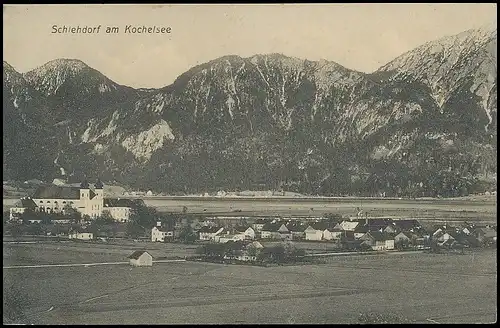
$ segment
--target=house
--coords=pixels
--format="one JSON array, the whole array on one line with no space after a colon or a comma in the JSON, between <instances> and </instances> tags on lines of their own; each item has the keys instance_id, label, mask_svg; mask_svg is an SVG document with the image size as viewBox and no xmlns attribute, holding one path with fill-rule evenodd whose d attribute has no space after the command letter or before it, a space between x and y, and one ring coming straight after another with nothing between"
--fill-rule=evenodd
<instances>
[{"instance_id":1,"label":"house","mask_svg":"<svg viewBox=\"0 0 500 328\"><path fill-rule=\"evenodd\" d=\"M258 219L252 224L252 229L253 227L254 231L259 232L263 229L264 225L269 221L265 219Z\"/></svg>"},{"instance_id":2,"label":"house","mask_svg":"<svg viewBox=\"0 0 500 328\"><path fill-rule=\"evenodd\" d=\"M37 207L38 207L34 201L29 197L22 197L19 202L9 209L9 218L12 222L13 221L21 219L21 216L26 210L37 211Z\"/></svg>"},{"instance_id":3,"label":"house","mask_svg":"<svg viewBox=\"0 0 500 328\"><path fill-rule=\"evenodd\" d=\"M214 237L214 240L217 242L222 243L226 243L230 241L234 241L234 242L238 241L242 241L247 240L246 236L244 234L240 233L241 234L228 234L218 235Z\"/></svg>"},{"instance_id":4,"label":"house","mask_svg":"<svg viewBox=\"0 0 500 328\"><path fill-rule=\"evenodd\" d=\"M358 224L354 230L355 239L359 239L363 236L368 232L373 231L377 231L386 234L392 234L395 230L391 222L385 219L368 219L362 224Z\"/></svg>"},{"instance_id":5,"label":"house","mask_svg":"<svg viewBox=\"0 0 500 328\"><path fill-rule=\"evenodd\" d=\"M286 223L286 228L289 230L292 235L292 239L295 240L304 239L305 237L305 231L308 226L308 225L296 220L297 221L292 221L287 224Z\"/></svg>"},{"instance_id":6,"label":"house","mask_svg":"<svg viewBox=\"0 0 500 328\"><path fill-rule=\"evenodd\" d=\"M279 234L281 239L284 240L291 240L293 239L293 235L291 231L287 228L285 224L280 224L282 225L278 228L278 232Z\"/></svg>"},{"instance_id":7,"label":"house","mask_svg":"<svg viewBox=\"0 0 500 328\"><path fill-rule=\"evenodd\" d=\"M334 228L338 228L344 231L354 231L354 230L360 223L360 221L348 220L344 220L336 225Z\"/></svg>"},{"instance_id":8,"label":"house","mask_svg":"<svg viewBox=\"0 0 500 328\"><path fill-rule=\"evenodd\" d=\"M114 198L104 198L103 205L103 212L107 211L112 218L116 221L121 222L128 222L130 218L131 212L135 206L132 200L128 199Z\"/></svg>"},{"instance_id":9,"label":"house","mask_svg":"<svg viewBox=\"0 0 500 328\"><path fill-rule=\"evenodd\" d=\"M326 240L340 240L343 233L343 232L341 229L337 228L333 228L327 227L323 232L323 238Z\"/></svg>"},{"instance_id":10,"label":"house","mask_svg":"<svg viewBox=\"0 0 500 328\"><path fill-rule=\"evenodd\" d=\"M140 267L138 266L152 266L153 257L152 256L149 252L145 251L134 251L129 257L128 255L129 263L132 266Z\"/></svg>"},{"instance_id":11,"label":"house","mask_svg":"<svg viewBox=\"0 0 500 328\"><path fill-rule=\"evenodd\" d=\"M401 232L394 237L394 241L395 245L409 245L411 242L411 234L407 232Z\"/></svg>"},{"instance_id":12,"label":"house","mask_svg":"<svg viewBox=\"0 0 500 328\"><path fill-rule=\"evenodd\" d=\"M347 250L359 250L362 242L364 241L360 240L356 240L354 237L354 232L352 231L342 231L342 234L340 238L340 242L343 248Z\"/></svg>"},{"instance_id":13,"label":"house","mask_svg":"<svg viewBox=\"0 0 500 328\"><path fill-rule=\"evenodd\" d=\"M370 246L374 250L390 250L394 249L394 238L392 238L385 234L379 231L368 231L364 236L359 239L363 241L363 243L364 243Z\"/></svg>"},{"instance_id":14,"label":"house","mask_svg":"<svg viewBox=\"0 0 500 328\"><path fill-rule=\"evenodd\" d=\"M305 239L308 240L320 241L323 240L324 231L328 229L328 223L324 221L322 222L314 222L308 225L307 230L306 228L304 232L305 234Z\"/></svg>"},{"instance_id":15,"label":"house","mask_svg":"<svg viewBox=\"0 0 500 328\"><path fill-rule=\"evenodd\" d=\"M160 226L156 226L152 228L151 235L151 241L156 242L163 242L170 237L171 238L175 237L174 236L174 231L168 231L167 229L163 229L160 224Z\"/></svg>"},{"instance_id":16,"label":"house","mask_svg":"<svg viewBox=\"0 0 500 328\"><path fill-rule=\"evenodd\" d=\"M398 231L398 229L395 223L394 222L390 222L383 230L382 232L386 234L396 234ZM401 231L400 229L399 231Z\"/></svg>"},{"instance_id":17,"label":"house","mask_svg":"<svg viewBox=\"0 0 500 328\"><path fill-rule=\"evenodd\" d=\"M479 227L474 230L473 235L480 243L489 242L487 241L496 242L497 235L496 234L496 230L491 227Z\"/></svg>"},{"instance_id":18,"label":"house","mask_svg":"<svg viewBox=\"0 0 500 328\"><path fill-rule=\"evenodd\" d=\"M440 231L438 231L433 235L433 239L439 242L440 243L444 242L450 239L453 240L455 240L456 239L454 235L454 234L442 231L441 229Z\"/></svg>"},{"instance_id":19,"label":"house","mask_svg":"<svg viewBox=\"0 0 500 328\"><path fill-rule=\"evenodd\" d=\"M215 236L216 236L221 233L224 229L225 228L219 227L204 226L200 228L198 232L199 234L199 239L202 240L213 240Z\"/></svg>"},{"instance_id":20,"label":"house","mask_svg":"<svg viewBox=\"0 0 500 328\"><path fill-rule=\"evenodd\" d=\"M365 224L369 227L371 231L379 230L382 232L389 227L389 229L391 229L393 222L393 220L389 218L366 218L365 220Z\"/></svg>"},{"instance_id":21,"label":"house","mask_svg":"<svg viewBox=\"0 0 500 328\"><path fill-rule=\"evenodd\" d=\"M474 231L472 227L468 226L464 227L463 227L461 231L463 233L467 235L469 235Z\"/></svg>"},{"instance_id":22,"label":"house","mask_svg":"<svg viewBox=\"0 0 500 328\"><path fill-rule=\"evenodd\" d=\"M450 227L446 225L435 225L431 228L432 234L433 239L436 236L444 234L446 231L450 230Z\"/></svg>"},{"instance_id":23,"label":"house","mask_svg":"<svg viewBox=\"0 0 500 328\"><path fill-rule=\"evenodd\" d=\"M283 226L285 226L281 223L277 222L269 222L271 223L266 223L263 227L261 231L261 238L264 239L281 239L281 235L279 231L279 229Z\"/></svg>"},{"instance_id":24,"label":"house","mask_svg":"<svg viewBox=\"0 0 500 328\"><path fill-rule=\"evenodd\" d=\"M251 240L255 239L256 235L255 231L252 227L244 226L238 226L234 227L235 234L243 234L245 237L245 239L249 239Z\"/></svg>"},{"instance_id":25,"label":"house","mask_svg":"<svg viewBox=\"0 0 500 328\"><path fill-rule=\"evenodd\" d=\"M358 240L359 239L367 233L369 232L369 227L366 225L357 225L353 232L354 232L354 238Z\"/></svg>"},{"instance_id":26,"label":"house","mask_svg":"<svg viewBox=\"0 0 500 328\"><path fill-rule=\"evenodd\" d=\"M459 243L468 247L479 247L481 243L480 242L473 234L466 234L462 232L462 233L457 235L456 237L456 241Z\"/></svg>"},{"instance_id":27,"label":"house","mask_svg":"<svg viewBox=\"0 0 500 328\"><path fill-rule=\"evenodd\" d=\"M305 239L307 240L311 240L318 241L322 240L323 236L323 231L318 229L313 228L310 224L305 231Z\"/></svg>"},{"instance_id":28,"label":"house","mask_svg":"<svg viewBox=\"0 0 500 328\"><path fill-rule=\"evenodd\" d=\"M85 232L73 231L69 233L68 238L71 239L86 240L90 240L94 239L94 236L92 232L84 231Z\"/></svg>"},{"instance_id":29,"label":"house","mask_svg":"<svg viewBox=\"0 0 500 328\"><path fill-rule=\"evenodd\" d=\"M56 217L51 219L51 223L56 224L67 224L72 222L73 220L71 218L67 217Z\"/></svg>"},{"instance_id":30,"label":"house","mask_svg":"<svg viewBox=\"0 0 500 328\"><path fill-rule=\"evenodd\" d=\"M37 205L36 210L47 213L65 213L68 208L72 208L78 211L82 216L85 215L94 218L102 216L104 210L109 211L113 218L118 221L127 221L130 214L130 209L133 203L129 200L117 200L104 198L104 187L102 182L98 179L96 183L92 186L84 180L78 187L59 185L42 185L37 188L31 197L32 201Z\"/></svg>"},{"instance_id":31,"label":"house","mask_svg":"<svg viewBox=\"0 0 500 328\"><path fill-rule=\"evenodd\" d=\"M407 231L415 231L420 229L421 225L418 220L412 219L402 219L400 220L394 220L393 222L396 228L396 232Z\"/></svg>"},{"instance_id":32,"label":"house","mask_svg":"<svg viewBox=\"0 0 500 328\"><path fill-rule=\"evenodd\" d=\"M246 241L240 241L235 244L236 248L236 252L232 254L226 254L223 259L229 259L243 261L255 261L260 251L264 248L262 244L257 241L250 242Z\"/></svg>"},{"instance_id":33,"label":"house","mask_svg":"<svg viewBox=\"0 0 500 328\"><path fill-rule=\"evenodd\" d=\"M322 233L323 235L323 240L325 240L329 241L334 239L334 234L333 230L334 230L332 227L328 227L324 229Z\"/></svg>"}]
</instances>

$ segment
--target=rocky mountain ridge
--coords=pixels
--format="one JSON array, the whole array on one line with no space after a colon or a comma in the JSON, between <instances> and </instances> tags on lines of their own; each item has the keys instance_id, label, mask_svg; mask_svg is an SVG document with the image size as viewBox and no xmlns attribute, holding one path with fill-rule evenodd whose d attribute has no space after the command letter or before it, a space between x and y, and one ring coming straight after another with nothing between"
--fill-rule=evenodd
<instances>
[{"instance_id":1,"label":"rocky mountain ridge","mask_svg":"<svg viewBox=\"0 0 500 328\"><path fill-rule=\"evenodd\" d=\"M165 88L136 90L119 85L79 60L57 59L23 75L4 62L4 123L6 112L20 112L15 105L24 95L32 93L42 100L33 104L34 112L47 112L42 121L52 129L45 137L53 142L50 152L53 162L43 164L48 179L63 174L77 180L83 175L99 175L104 179L133 186L170 192L200 192L218 189L282 189L312 194L440 194L445 196L471 192L485 176L491 178L496 169L496 30L469 31L427 43L395 59L372 74L357 72L330 61L310 61L274 54L248 57L226 56L192 68ZM10 162L4 160L4 172L13 178L30 179L29 173L9 172ZM7 145L13 156L39 164L39 158L17 152ZM13 125L22 127L22 119L15 118ZM10 133L19 135L24 127Z\"/></svg>"}]
</instances>

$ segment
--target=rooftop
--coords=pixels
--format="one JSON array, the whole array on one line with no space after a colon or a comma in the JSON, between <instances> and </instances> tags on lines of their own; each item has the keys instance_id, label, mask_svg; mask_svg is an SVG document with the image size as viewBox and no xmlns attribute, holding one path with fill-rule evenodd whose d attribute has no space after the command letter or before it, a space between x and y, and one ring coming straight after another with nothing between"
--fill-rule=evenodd
<instances>
[{"instance_id":1,"label":"rooftop","mask_svg":"<svg viewBox=\"0 0 500 328\"><path fill-rule=\"evenodd\" d=\"M222 228L218 227L204 226L199 229L200 234L201 233L215 233L221 229Z\"/></svg>"},{"instance_id":2,"label":"rooftop","mask_svg":"<svg viewBox=\"0 0 500 328\"><path fill-rule=\"evenodd\" d=\"M133 200L120 198L104 198L104 207L130 207L130 208L134 207L135 204Z\"/></svg>"},{"instance_id":3,"label":"rooftop","mask_svg":"<svg viewBox=\"0 0 500 328\"><path fill-rule=\"evenodd\" d=\"M130 259L136 259L136 260L140 258L144 253L148 253L150 256L149 252L148 252L144 250L141 250L133 252L130 256L127 257Z\"/></svg>"},{"instance_id":4,"label":"rooftop","mask_svg":"<svg viewBox=\"0 0 500 328\"><path fill-rule=\"evenodd\" d=\"M41 186L36 189L32 197L32 198L37 199L72 199L76 200L80 199L80 188L62 186L50 185L44 185L46 186Z\"/></svg>"}]
</instances>

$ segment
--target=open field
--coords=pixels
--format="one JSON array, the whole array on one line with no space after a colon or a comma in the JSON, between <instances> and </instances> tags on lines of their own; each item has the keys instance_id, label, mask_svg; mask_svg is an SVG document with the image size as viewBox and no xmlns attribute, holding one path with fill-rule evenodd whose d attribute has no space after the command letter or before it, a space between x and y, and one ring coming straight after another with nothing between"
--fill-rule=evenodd
<instances>
[{"instance_id":1,"label":"open field","mask_svg":"<svg viewBox=\"0 0 500 328\"><path fill-rule=\"evenodd\" d=\"M432 320L442 323L483 323L496 321L496 250L482 250L462 255L444 255L422 254L367 256L349 256L330 258L326 264L296 266L260 267L188 262L155 264L149 268L133 268L126 265L4 269L4 289L9 288L24 299L25 322L41 324L83 324L240 323L356 323L360 314L369 312L401 314L409 320L426 323ZM39 263L55 257L58 262L81 261L87 263L98 260L115 259L122 261L125 254L117 251L120 247L111 247L113 251L100 258L95 255L100 252L85 245L70 250L54 250L53 245L38 244L14 245L4 243L4 267L8 258L11 264L25 264L31 261Z\"/></svg>"},{"instance_id":2,"label":"open field","mask_svg":"<svg viewBox=\"0 0 500 328\"><path fill-rule=\"evenodd\" d=\"M3 266L19 265L42 264L83 263L123 261L127 261L126 257L136 250L147 249L153 256L156 259L164 258L169 259L183 258L186 256L194 255L198 245L189 245L165 243L141 242L124 241L115 243L94 243L69 241L65 242L47 241L25 244L27 243L15 244L4 241L3 246Z\"/></svg>"},{"instance_id":3,"label":"open field","mask_svg":"<svg viewBox=\"0 0 500 328\"><path fill-rule=\"evenodd\" d=\"M188 208L188 213L218 213L228 215L292 215L317 216L327 213L336 213L346 215L356 215L358 207L373 217L379 216L400 218L405 217L454 221L472 220L483 221L496 221L496 197L473 199L419 199L415 200L405 199L370 199L366 198L304 199L232 199L214 198L210 199L196 198L178 198L150 198L144 199L147 205L156 207L158 210L170 212L181 212L184 205Z\"/></svg>"},{"instance_id":4,"label":"open field","mask_svg":"<svg viewBox=\"0 0 500 328\"><path fill-rule=\"evenodd\" d=\"M455 221L473 220L487 222L496 221L496 196L473 197L445 199L415 199L351 198L250 198L182 197L153 197L143 198L146 204L165 212L181 213L185 205L189 213L229 215L237 216L248 215L285 215L318 216L328 213L336 213L346 215L356 215L358 207L372 217L386 217L427 219ZM3 203L4 211L13 205L17 200L4 198Z\"/></svg>"}]
</instances>

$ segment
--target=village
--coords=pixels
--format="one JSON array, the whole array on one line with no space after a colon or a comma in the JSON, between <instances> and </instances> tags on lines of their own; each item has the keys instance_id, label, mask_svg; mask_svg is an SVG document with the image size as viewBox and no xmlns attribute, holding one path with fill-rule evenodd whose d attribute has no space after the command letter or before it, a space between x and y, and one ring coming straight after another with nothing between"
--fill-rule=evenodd
<instances>
[{"instance_id":1,"label":"village","mask_svg":"<svg viewBox=\"0 0 500 328\"><path fill-rule=\"evenodd\" d=\"M328 213L316 217L292 216L241 216L174 214L161 213L137 200L104 198L101 181L97 181L93 186L83 181L79 188L55 186L41 186L32 196L23 198L11 208L6 219L4 214L4 234L15 237L26 235L94 243L107 243L118 240L132 240L142 243L146 250L148 243L172 243L201 245L197 251L200 258L215 260L230 260L248 262L255 262L268 254L266 261L276 261L279 252L284 253L288 245L293 245L293 249L302 251L293 253L296 260L307 255L312 256L320 249L325 253L354 252L385 252L418 250L463 252L468 248L496 246L496 225L484 225L467 222L456 224L422 222L417 219L373 218L358 208L353 216ZM314 245L326 245L319 248Z\"/></svg>"}]
</instances>

